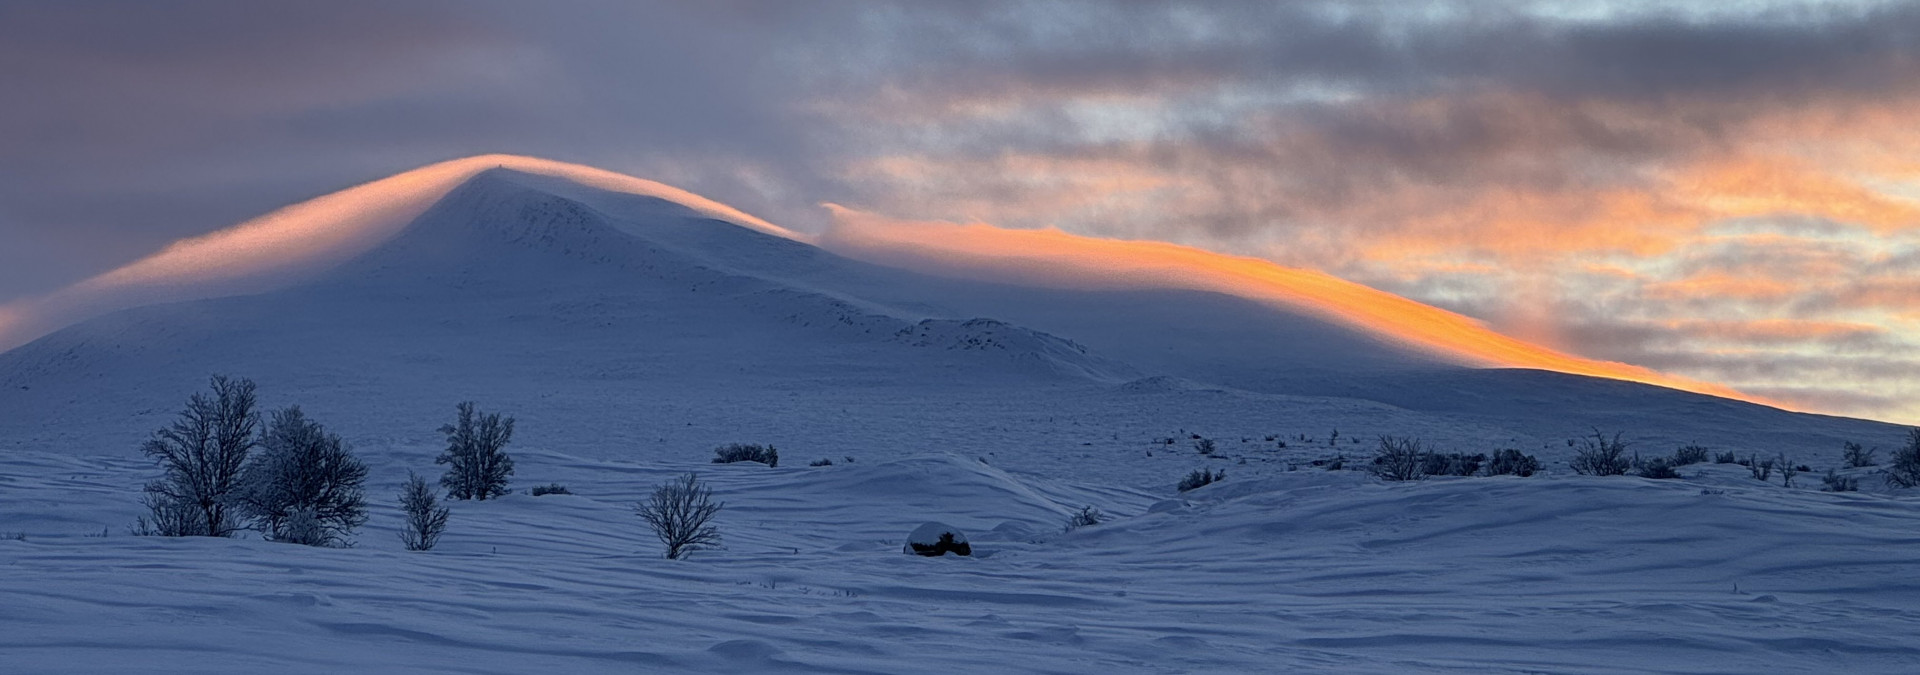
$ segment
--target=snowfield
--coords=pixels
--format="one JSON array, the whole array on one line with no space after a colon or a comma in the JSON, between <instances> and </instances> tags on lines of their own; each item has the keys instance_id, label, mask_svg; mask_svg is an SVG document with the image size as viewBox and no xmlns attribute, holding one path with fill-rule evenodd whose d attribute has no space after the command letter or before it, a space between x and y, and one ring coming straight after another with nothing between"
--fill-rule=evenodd
<instances>
[{"instance_id":1,"label":"snowfield","mask_svg":"<svg viewBox=\"0 0 1920 675\"><path fill-rule=\"evenodd\" d=\"M398 550L396 512L384 503L354 549L320 550L250 541L41 535L0 543L7 601L0 647L8 672L470 672L798 671L1241 672L1910 672L1920 653L1913 503L1758 485L1738 467L1704 466L1683 481L1567 477L1436 479L1417 484L1381 484L1356 473L1309 470L1215 484L1176 499L1160 494L1025 478L951 455L811 468L609 462L522 451L523 466L578 493L459 504L442 547L424 554ZM700 469L729 503L719 520L727 548L667 561L630 511L646 487L682 470ZM64 508L125 501L131 471L35 466L47 486L9 475L8 492L70 494ZM935 514L968 531L976 558L902 556L899 547L916 514ZM1062 533L1068 504L1099 504L1114 521ZM54 507L8 499L7 512Z\"/></svg>"},{"instance_id":2,"label":"snowfield","mask_svg":"<svg viewBox=\"0 0 1920 675\"><path fill-rule=\"evenodd\" d=\"M1536 371L1467 369L1377 336L1229 296L1181 290L1064 290L932 275L847 260L763 227L736 227L718 207L497 169L476 174L378 246L263 293L140 306L77 323L0 355L0 546L0 673L1043 672L1920 673L1920 500L1861 467L1862 493L1820 493L1818 473L1839 465L1843 440L1891 450L1906 429L1876 422L1809 415L1651 386ZM322 550L259 540L128 537L143 483L159 473L137 450L215 372L256 380L264 410L295 404L345 438L370 468L371 517L352 548ZM514 494L489 502L456 502L446 536L432 552L403 551L396 496L409 471L436 477L441 426L462 399L516 417ZM1688 442L1811 466L1792 488L1756 481L1738 464L1689 464L1679 480L1572 476L1569 441L1599 427L1653 457ZM1415 436L1450 452L1516 448L1541 458L1545 474L1386 483L1361 470L1380 435ZM724 546L671 562L633 509L658 484L691 470L713 486ZM928 520L964 529L973 558L903 556L907 533ZM774 443L782 465L708 463L715 445ZM1199 467L1226 471L1226 480L1182 494L1173 485ZM1107 522L1065 531L1082 506L1099 508ZM562 483L574 494L530 496L526 487Z\"/></svg>"}]
</instances>

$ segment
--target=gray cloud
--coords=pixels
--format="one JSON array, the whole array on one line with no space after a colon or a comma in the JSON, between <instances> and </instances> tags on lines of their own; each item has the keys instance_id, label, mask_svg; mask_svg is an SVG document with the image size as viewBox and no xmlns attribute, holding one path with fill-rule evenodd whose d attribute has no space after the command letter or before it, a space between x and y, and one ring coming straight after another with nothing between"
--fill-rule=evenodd
<instances>
[{"instance_id":1,"label":"gray cloud","mask_svg":"<svg viewBox=\"0 0 1920 675\"><path fill-rule=\"evenodd\" d=\"M1760 209L1784 243L1681 241L1713 214L1683 194L1723 162L1748 161L1789 122L1809 137L1885 124L1884 106L1920 103L1920 2L1642 3L1171 2L814 3L447 0L255 3L230 0L147 3L85 1L0 4L0 301L48 290L129 261L184 236L207 232L289 203L437 160L488 152L513 152L595 165L679 185L796 229L819 230L826 200L909 218L988 219L1004 225L1165 239L1319 268L1514 327L1549 316L1564 347L1650 365L1712 335L1668 328L1674 313L1791 319L1860 319L1846 311L1915 311L1916 252L1860 251L1832 240L1882 235L1891 225L1770 206ZM1689 295L1654 298L1653 283L1853 264L1844 279L1761 300ZM1625 252L1675 257L1631 282L1590 278L1569 268ZM1750 335L1765 349L1885 349L1879 338L1840 332L1801 342ZM1756 193L1776 192L1797 177L1761 176ZM1660 361L1705 374L1717 365ZM1541 295L1515 309L1515 288Z\"/></svg>"}]
</instances>

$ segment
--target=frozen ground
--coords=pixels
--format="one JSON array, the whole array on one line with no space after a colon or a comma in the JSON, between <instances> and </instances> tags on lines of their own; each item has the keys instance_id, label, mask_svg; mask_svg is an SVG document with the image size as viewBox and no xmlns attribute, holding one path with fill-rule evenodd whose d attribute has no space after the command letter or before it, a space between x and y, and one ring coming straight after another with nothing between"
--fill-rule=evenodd
<instances>
[{"instance_id":1,"label":"frozen ground","mask_svg":"<svg viewBox=\"0 0 1920 675\"><path fill-rule=\"evenodd\" d=\"M1866 493L1837 494L1753 480L1737 465L1690 465L1676 481L1570 476L1567 439L1601 426L1658 455L1684 442L1837 467L1842 439L1891 448L1905 431L1887 424L1805 415L1634 384L1534 372L1465 370L1337 326L1220 296L1186 292L1070 292L944 279L857 263L668 203L501 171L470 181L391 240L327 273L273 293L135 308L76 325L0 355L0 535L0 584L0 672L1185 672L1920 672L1920 502L1859 468ZM372 519L351 549L309 549L260 541L130 538L140 485L156 472L136 449L214 371L255 379L267 408L296 403L351 441L371 468ZM395 495L408 470L432 475L439 426L463 398L517 417L515 488L558 481L576 494L456 504L447 539L431 553L401 551ZM1384 484L1356 470L1324 471L1314 460L1366 457L1377 435L1416 435L1450 450L1524 449L1548 463L1547 475ZM667 562L631 508L654 484L698 470L728 504L718 520L726 548ZM903 537L925 519L964 527L979 556L927 560L899 554ZM705 464L714 444L774 442L783 466ZM1227 481L1177 496L1172 484L1196 467L1226 469ZM1091 504L1113 520L1063 533L1069 514ZM1194 452L1192 434L1217 441L1214 458Z\"/></svg>"}]
</instances>

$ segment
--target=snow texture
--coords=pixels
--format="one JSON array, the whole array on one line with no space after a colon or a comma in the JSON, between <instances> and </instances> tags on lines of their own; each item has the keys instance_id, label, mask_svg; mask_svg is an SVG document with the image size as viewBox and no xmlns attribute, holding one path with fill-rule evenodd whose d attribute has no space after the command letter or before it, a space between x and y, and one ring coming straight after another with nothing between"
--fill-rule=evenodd
<instances>
[{"instance_id":1,"label":"snow texture","mask_svg":"<svg viewBox=\"0 0 1920 675\"><path fill-rule=\"evenodd\" d=\"M1828 493L1755 481L1737 464L1684 465L1680 480L1572 476L1568 439L1605 429L1649 457L1689 444L1839 468L1844 440L1890 450L1906 437L1895 425L1790 412L1657 387L1541 372L1457 368L1306 316L1205 292L1059 290L934 277L845 259L764 228L736 226L715 209L512 170L476 172L389 237L293 284L259 293L135 307L67 327L0 355L0 536L0 673L297 673L784 672L1911 673L1920 658L1920 580L1914 573L1920 501L1867 468L1840 468L1862 492ZM155 468L138 449L214 372L256 380L263 410L295 405L344 439L367 466L368 519L348 549L283 546L258 539L126 537ZM446 532L432 552L405 551L397 497L410 471L432 476L452 406L467 399L515 418L513 494L452 504ZM1443 451L1521 450L1542 459L1541 474L1385 483L1362 471L1381 435L1416 437ZM726 546L670 561L632 508L662 482L694 470L726 505L714 521ZM902 556L903 532L932 519L971 534L972 557ZM832 466L709 464L712 447L737 442L775 444L794 459L833 458ZM1177 479L1198 468L1228 469L1229 479L1176 495ZM1110 516L1101 526L1063 530L1084 505ZM532 498L523 488L550 482L573 492Z\"/></svg>"}]
</instances>

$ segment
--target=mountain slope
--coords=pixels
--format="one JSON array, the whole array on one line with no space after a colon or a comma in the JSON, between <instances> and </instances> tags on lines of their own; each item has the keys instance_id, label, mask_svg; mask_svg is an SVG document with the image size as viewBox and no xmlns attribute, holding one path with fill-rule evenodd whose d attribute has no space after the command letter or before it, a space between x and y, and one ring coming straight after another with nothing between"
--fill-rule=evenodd
<instances>
[{"instance_id":1,"label":"mountain slope","mask_svg":"<svg viewBox=\"0 0 1920 675\"><path fill-rule=\"evenodd\" d=\"M1910 672L1920 594L1906 562L1920 516L1873 468L1841 469L1866 492L1820 493L1817 479L1757 481L1736 464L1681 468L1682 479L1572 476L1567 439L1600 426L1652 457L1684 442L1760 456L1786 455L1819 471L1837 465L1843 440L1891 448L1902 428L1787 411L1637 383L1518 369L1469 369L1393 338L1257 299L1184 287L1062 288L1017 279L965 279L861 262L662 191L607 189L577 175L469 167L403 223L347 238L366 245L307 257L328 262L216 297L136 305L69 326L0 355L0 672ZM254 378L265 409L294 404L342 435L368 465L370 518L354 548L330 551L259 541L122 537L156 468L137 451L211 372ZM510 451L517 465L505 499L459 503L438 550L401 551L393 496L411 471L431 477L456 401L519 420ZM717 521L725 546L680 562L659 559L659 547L632 512L655 484L697 471L726 504ZM1379 435L1414 436L1444 450L1538 454L1546 471L1534 476L1382 483L1363 470ZM979 554L965 559L901 556L901 539L924 520L965 529ZM711 448L729 442L774 443L781 465L711 465ZM1093 506L1108 522L1063 533L1068 515ZM1227 478L1187 493L1174 484L1192 470ZM531 496L526 485L565 484L572 494Z\"/></svg>"}]
</instances>

